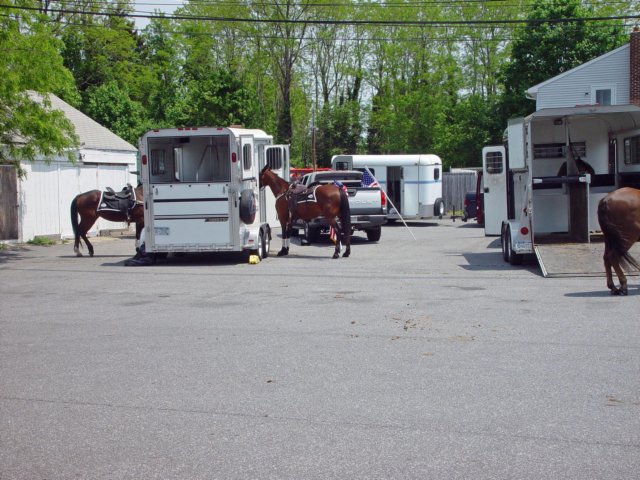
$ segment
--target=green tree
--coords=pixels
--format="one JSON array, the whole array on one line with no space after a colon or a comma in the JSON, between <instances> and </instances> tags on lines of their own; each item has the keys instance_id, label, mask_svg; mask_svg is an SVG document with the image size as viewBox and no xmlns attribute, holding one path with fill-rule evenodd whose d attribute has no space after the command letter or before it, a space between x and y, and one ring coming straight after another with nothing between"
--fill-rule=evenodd
<instances>
[{"instance_id":1,"label":"green tree","mask_svg":"<svg viewBox=\"0 0 640 480\"><path fill-rule=\"evenodd\" d=\"M11 163L18 167L21 160L32 161L40 157L48 158L65 154L74 159L70 149L79 145L73 126L60 111L51 110L47 95L52 92L71 103L77 103L78 98L70 72L64 67L60 51L63 45L54 38L40 14L5 9L0 7L0 104L0 155L0 163Z\"/></svg>"},{"instance_id":2,"label":"green tree","mask_svg":"<svg viewBox=\"0 0 640 480\"><path fill-rule=\"evenodd\" d=\"M90 117L122 138L135 145L139 137L145 131L144 116L144 111L141 105L130 98L127 90L121 87L114 81L110 81L99 86L90 88L86 93L85 111Z\"/></svg>"},{"instance_id":3,"label":"green tree","mask_svg":"<svg viewBox=\"0 0 640 480\"><path fill-rule=\"evenodd\" d=\"M504 65L503 72L504 94L503 111L506 117L527 115L535 110L535 104L524 96L527 89L609 51L624 43L627 39L621 22L596 22L584 20L599 13L595 6L587 5L579 0L535 0L527 15L527 25L516 31L511 50L511 60Z\"/></svg>"}]
</instances>

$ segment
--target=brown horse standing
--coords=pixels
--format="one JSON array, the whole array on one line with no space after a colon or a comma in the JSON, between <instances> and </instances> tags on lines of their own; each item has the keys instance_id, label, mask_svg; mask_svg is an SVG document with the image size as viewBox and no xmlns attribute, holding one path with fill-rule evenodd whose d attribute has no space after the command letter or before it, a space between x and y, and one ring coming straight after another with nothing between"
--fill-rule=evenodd
<instances>
[{"instance_id":1,"label":"brown horse standing","mask_svg":"<svg viewBox=\"0 0 640 480\"><path fill-rule=\"evenodd\" d=\"M315 187L315 202L309 202L298 204L295 213L296 217L308 222L317 217L322 216L326 219L327 223L337 231L337 239L333 258L339 258L341 242L345 245L345 252L342 257L348 257L350 253L351 219L347 193L336 185L326 184ZM287 199L285 195L289 189L290 184L272 172L269 167L265 165L260 174L260 188L270 187L276 199L276 209L282 230L283 246L277 256L288 255L292 222Z\"/></svg>"},{"instance_id":2,"label":"brown horse standing","mask_svg":"<svg viewBox=\"0 0 640 480\"><path fill-rule=\"evenodd\" d=\"M640 270L640 263L629 254L629 250L636 241L640 240L640 190L626 187L611 192L600 201L598 207L598 218L605 243L605 249L603 257L608 287L613 295L628 295L627 280L623 270L632 267ZM611 270L612 266L620 282L619 288L614 284Z\"/></svg>"},{"instance_id":3,"label":"brown horse standing","mask_svg":"<svg viewBox=\"0 0 640 480\"><path fill-rule=\"evenodd\" d=\"M136 225L136 240L139 240L144 223L143 197L142 186L139 186L134 189L136 200L136 204L131 210L129 216L124 213L112 211L97 211L102 194L101 190L93 190L77 195L71 203L71 222L75 238L74 243L74 250L77 256L83 256L79 249L81 237L87 246L89 255L93 256L94 250L86 235L99 217L112 222L126 222L129 224L133 221ZM80 217L80 222L78 225L78 214Z\"/></svg>"}]
</instances>

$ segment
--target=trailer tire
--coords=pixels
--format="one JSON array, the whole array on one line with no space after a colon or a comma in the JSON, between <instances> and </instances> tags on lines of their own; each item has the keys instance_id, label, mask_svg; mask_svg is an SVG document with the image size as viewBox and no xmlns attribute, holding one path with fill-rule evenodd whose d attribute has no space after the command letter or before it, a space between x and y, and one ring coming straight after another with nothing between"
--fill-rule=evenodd
<instances>
[{"instance_id":1,"label":"trailer tire","mask_svg":"<svg viewBox=\"0 0 640 480\"><path fill-rule=\"evenodd\" d=\"M506 247L506 230L503 224L501 231L501 244L502 256L504 261L507 262L509 261L508 253Z\"/></svg>"},{"instance_id":2,"label":"trailer tire","mask_svg":"<svg viewBox=\"0 0 640 480\"><path fill-rule=\"evenodd\" d=\"M250 225L255 221L257 206L256 197L254 191L250 189L246 189L241 192L240 199L240 218L243 223Z\"/></svg>"},{"instance_id":3,"label":"trailer tire","mask_svg":"<svg viewBox=\"0 0 640 480\"><path fill-rule=\"evenodd\" d=\"M436 216L440 219L442 219L445 212L445 208L443 200L441 198L437 198L434 204L434 216Z\"/></svg>"},{"instance_id":4,"label":"trailer tire","mask_svg":"<svg viewBox=\"0 0 640 480\"><path fill-rule=\"evenodd\" d=\"M261 248L261 259L263 259L269 257L270 243L270 234L268 231L262 230L260 232L260 236L262 240L260 250Z\"/></svg>"}]
</instances>

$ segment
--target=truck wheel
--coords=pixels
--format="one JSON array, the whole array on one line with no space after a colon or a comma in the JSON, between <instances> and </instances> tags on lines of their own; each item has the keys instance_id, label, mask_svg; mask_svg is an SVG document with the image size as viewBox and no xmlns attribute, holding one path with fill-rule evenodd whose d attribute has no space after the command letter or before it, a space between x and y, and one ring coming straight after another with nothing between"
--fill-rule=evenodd
<instances>
[{"instance_id":1,"label":"truck wheel","mask_svg":"<svg viewBox=\"0 0 640 480\"><path fill-rule=\"evenodd\" d=\"M260 260L262 260L264 255L264 234L262 230L260 230L258 237L258 242L257 249L255 250L251 250L249 251L249 255L256 255L258 256Z\"/></svg>"},{"instance_id":2,"label":"truck wheel","mask_svg":"<svg viewBox=\"0 0 640 480\"><path fill-rule=\"evenodd\" d=\"M445 212L445 208L444 203L442 199L438 199L435 201L434 208L434 216L437 216L441 220Z\"/></svg>"},{"instance_id":3,"label":"truck wheel","mask_svg":"<svg viewBox=\"0 0 640 480\"><path fill-rule=\"evenodd\" d=\"M381 236L381 226L378 226L373 228L365 230L367 237L368 241L375 242L379 241Z\"/></svg>"},{"instance_id":4,"label":"truck wheel","mask_svg":"<svg viewBox=\"0 0 640 480\"><path fill-rule=\"evenodd\" d=\"M312 227L306 222L304 224L304 239L310 244L318 241L318 231L317 229Z\"/></svg>"}]
</instances>

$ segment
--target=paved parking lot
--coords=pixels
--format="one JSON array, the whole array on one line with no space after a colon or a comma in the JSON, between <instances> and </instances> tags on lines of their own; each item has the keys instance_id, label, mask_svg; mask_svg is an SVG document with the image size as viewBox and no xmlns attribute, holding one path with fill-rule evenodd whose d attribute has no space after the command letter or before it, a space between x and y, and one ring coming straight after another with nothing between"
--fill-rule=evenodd
<instances>
[{"instance_id":1,"label":"paved parking lot","mask_svg":"<svg viewBox=\"0 0 640 480\"><path fill-rule=\"evenodd\" d=\"M362 479L366 478L501 479L631 479L640 471L640 330L638 277L630 277L630 297L610 297L603 278L543 278L535 263L516 268L503 264L497 239L484 237L482 228L446 220L410 224L416 241L402 225L385 226L379 244L356 237L350 259L331 260L332 245L292 246L290 255L251 265L232 255L177 258L149 267L123 267L124 260L134 254L132 238L98 238L95 242L96 257L75 258L71 244L42 247L26 246L0 252L0 479ZM273 239L272 255L280 249L280 238Z\"/></svg>"}]
</instances>

